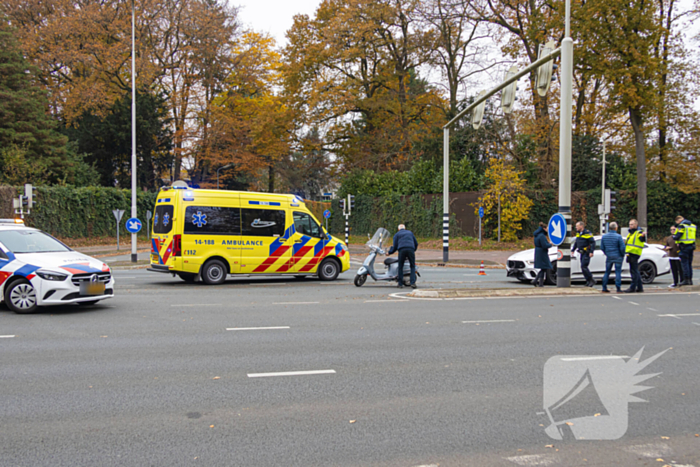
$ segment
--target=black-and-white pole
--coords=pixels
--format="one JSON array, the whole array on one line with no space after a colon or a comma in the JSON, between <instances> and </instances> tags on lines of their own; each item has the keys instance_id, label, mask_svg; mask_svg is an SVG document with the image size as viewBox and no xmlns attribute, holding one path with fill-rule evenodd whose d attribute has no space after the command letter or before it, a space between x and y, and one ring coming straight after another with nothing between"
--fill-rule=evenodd
<instances>
[{"instance_id":1,"label":"black-and-white pole","mask_svg":"<svg viewBox=\"0 0 700 467\"><path fill-rule=\"evenodd\" d=\"M571 240L571 152L572 130L572 93L573 71L573 41L570 35L570 0L566 0L565 5L566 12L565 21L565 37L562 41L561 67L560 130L560 156L559 179L559 212L566 220L566 232L564 241L560 246L563 256L557 263L557 287L571 287L571 254L570 250Z\"/></svg>"},{"instance_id":2,"label":"black-and-white pole","mask_svg":"<svg viewBox=\"0 0 700 467\"><path fill-rule=\"evenodd\" d=\"M346 219L345 224L345 240L346 246L349 246L349 216L347 213L345 216Z\"/></svg>"},{"instance_id":3,"label":"black-and-white pole","mask_svg":"<svg viewBox=\"0 0 700 467\"><path fill-rule=\"evenodd\" d=\"M443 164L443 243L443 262L447 263L449 259L449 190L449 129L446 125L444 128L443 153L444 157Z\"/></svg>"}]
</instances>

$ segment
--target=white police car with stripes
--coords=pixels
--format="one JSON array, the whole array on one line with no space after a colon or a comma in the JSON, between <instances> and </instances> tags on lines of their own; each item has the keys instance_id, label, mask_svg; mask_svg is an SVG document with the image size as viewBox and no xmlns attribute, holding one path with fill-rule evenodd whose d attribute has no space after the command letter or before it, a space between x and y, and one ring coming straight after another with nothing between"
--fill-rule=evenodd
<instances>
[{"instance_id":1,"label":"white police car with stripes","mask_svg":"<svg viewBox=\"0 0 700 467\"><path fill-rule=\"evenodd\" d=\"M77 303L83 305L92 304L114 296L114 279L108 266L102 262L71 249L53 237L39 230L25 226L20 221L0 219L0 302L4 302L9 309L17 313L32 313L40 306L63 305Z\"/></svg>"}]
</instances>

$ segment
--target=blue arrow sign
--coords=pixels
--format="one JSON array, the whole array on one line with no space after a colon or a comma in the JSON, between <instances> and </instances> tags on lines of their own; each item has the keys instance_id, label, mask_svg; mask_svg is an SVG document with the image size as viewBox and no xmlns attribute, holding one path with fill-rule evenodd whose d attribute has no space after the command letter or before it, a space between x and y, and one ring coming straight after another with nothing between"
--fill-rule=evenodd
<instances>
[{"instance_id":1,"label":"blue arrow sign","mask_svg":"<svg viewBox=\"0 0 700 467\"><path fill-rule=\"evenodd\" d=\"M331 216L331 211L329 210L325 210L323 214L324 218L329 219Z\"/></svg>"},{"instance_id":2,"label":"blue arrow sign","mask_svg":"<svg viewBox=\"0 0 700 467\"><path fill-rule=\"evenodd\" d=\"M566 233L567 229L566 220L562 214L558 213L552 216L549 221L548 226L548 232L550 240L553 244L558 246L562 244L566 238Z\"/></svg>"},{"instance_id":3,"label":"blue arrow sign","mask_svg":"<svg viewBox=\"0 0 700 467\"><path fill-rule=\"evenodd\" d=\"M127 231L133 234L133 233L137 233L141 230L142 226L142 225L141 221L137 218L130 218L130 219L126 221L126 227Z\"/></svg>"},{"instance_id":4,"label":"blue arrow sign","mask_svg":"<svg viewBox=\"0 0 700 467\"><path fill-rule=\"evenodd\" d=\"M478 213L480 218L483 218L484 216L484 209L483 207L479 207L479 209Z\"/></svg>"}]
</instances>

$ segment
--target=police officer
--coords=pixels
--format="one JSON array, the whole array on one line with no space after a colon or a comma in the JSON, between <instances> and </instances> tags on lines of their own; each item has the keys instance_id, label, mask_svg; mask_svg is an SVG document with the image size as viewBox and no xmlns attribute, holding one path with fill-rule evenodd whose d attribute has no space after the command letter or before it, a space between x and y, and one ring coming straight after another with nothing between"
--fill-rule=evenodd
<instances>
[{"instance_id":1,"label":"police officer","mask_svg":"<svg viewBox=\"0 0 700 467\"><path fill-rule=\"evenodd\" d=\"M679 284L680 286L689 285L693 285L692 278L692 272L693 253L695 248L696 232L696 226L681 216L677 216L675 220L677 227L677 232L673 237L680 248L679 255L684 276L684 280Z\"/></svg>"},{"instance_id":2,"label":"police officer","mask_svg":"<svg viewBox=\"0 0 700 467\"><path fill-rule=\"evenodd\" d=\"M643 292L643 286L638 267L638 262L643 250L646 237L643 229L638 227L638 222L635 218L629 221L629 233L625 240L625 250L627 257L627 261L630 266L630 272L632 281L630 287L623 291L626 293Z\"/></svg>"},{"instance_id":3,"label":"police officer","mask_svg":"<svg viewBox=\"0 0 700 467\"><path fill-rule=\"evenodd\" d=\"M591 232L585 228L584 222L580 221L576 223L576 239L572 249L572 253L578 250L580 255L581 270L586 280L586 286L591 287L595 286L595 282L589 269L590 259L593 257L596 244L595 240Z\"/></svg>"}]
</instances>

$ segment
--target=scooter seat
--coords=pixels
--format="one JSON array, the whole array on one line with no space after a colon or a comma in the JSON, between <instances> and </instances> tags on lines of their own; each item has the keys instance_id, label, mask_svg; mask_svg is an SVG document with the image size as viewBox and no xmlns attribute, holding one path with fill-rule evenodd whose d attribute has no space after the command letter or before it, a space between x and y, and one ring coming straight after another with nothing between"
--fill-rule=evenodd
<instances>
[{"instance_id":1,"label":"scooter seat","mask_svg":"<svg viewBox=\"0 0 700 467\"><path fill-rule=\"evenodd\" d=\"M396 263L398 262L398 258L387 258L384 260L384 264L387 266L392 265L390 264Z\"/></svg>"}]
</instances>

